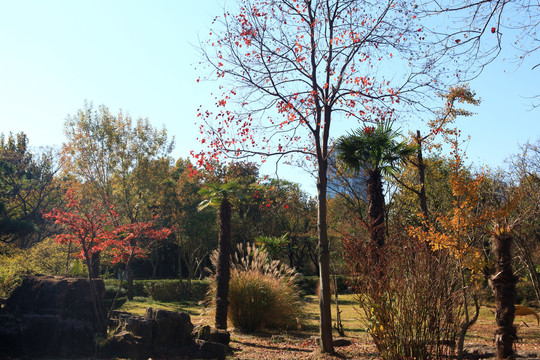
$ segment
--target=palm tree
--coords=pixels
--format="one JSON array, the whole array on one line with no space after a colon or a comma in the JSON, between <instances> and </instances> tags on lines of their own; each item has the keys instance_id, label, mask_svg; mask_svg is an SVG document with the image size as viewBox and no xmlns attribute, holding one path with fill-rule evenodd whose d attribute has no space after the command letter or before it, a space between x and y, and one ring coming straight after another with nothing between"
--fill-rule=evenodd
<instances>
[{"instance_id":1,"label":"palm tree","mask_svg":"<svg viewBox=\"0 0 540 360\"><path fill-rule=\"evenodd\" d=\"M514 324L517 278L514 274L512 267L512 246L514 242L511 225L496 224L492 234L493 246L493 250L496 262L496 274L491 279L492 286L494 291L496 308L496 322L498 327L495 333L495 343L497 354L497 359L508 359L515 358L514 349L514 344L517 339L517 329Z\"/></svg>"},{"instance_id":2,"label":"palm tree","mask_svg":"<svg viewBox=\"0 0 540 360\"><path fill-rule=\"evenodd\" d=\"M216 271L216 294L215 301L216 305L215 324L216 329L227 330L227 321L229 300L228 299L230 275L231 235L231 229L232 205L229 199L231 195L238 191L239 185L235 181L231 181L224 184L209 184L198 193L206 198L199 204L198 209L200 211L210 205L219 206L218 214L219 224L218 253L218 263Z\"/></svg>"},{"instance_id":3,"label":"palm tree","mask_svg":"<svg viewBox=\"0 0 540 360\"><path fill-rule=\"evenodd\" d=\"M345 136L340 137L335 145L338 153L338 159L349 169L357 173L366 172L366 190L368 206L367 217L371 243L376 244L378 248L383 248L385 241L385 205L383 189L383 175L391 175L396 171L397 167L416 151L416 147L396 140L400 133L392 129L392 123L380 123L376 126L360 128Z\"/></svg>"}]
</instances>

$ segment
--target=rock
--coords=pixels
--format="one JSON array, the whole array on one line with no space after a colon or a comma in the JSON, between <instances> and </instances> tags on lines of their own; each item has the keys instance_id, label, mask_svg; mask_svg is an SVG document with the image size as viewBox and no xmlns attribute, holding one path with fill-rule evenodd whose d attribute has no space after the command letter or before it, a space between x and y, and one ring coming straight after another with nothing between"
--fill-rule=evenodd
<instances>
[{"instance_id":1,"label":"rock","mask_svg":"<svg viewBox=\"0 0 540 360\"><path fill-rule=\"evenodd\" d=\"M194 329L192 333L195 339L206 340L204 341L209 341L211 329L212 327L209 325L197 325Z\"/></svg>"},{"instance_id":2,"label":"rock","mask_svg":"<svg viewBox=\"0 0 540 360\"><path fill-rule=\"evenodd\" d=\"M156 346L168 346L172 345L178 347L189 347L192 341L193 324L191 322L189 314L181 312L177 312L148 308L146 311L145 317L154 321L154 329L153 344Z\"/></svg>"},{"instance_id":3,"label":"rock","mask_svg":"<svg viewBox=\"0 0 540 360\"><path fill-rule=\"evenodd\" d=\"M464 354L467 356L471 356L475 358L490 358L495 356L496 355L494 347L482 344L466 344L464 347Z\"/></svg>"},{"instance_id":4,"label":"rock","mask_svg":"<svg viewBox=\"0 0 540 360\"><path fill-rule=\"evenodd\" d=\"M0 355L31 357L48 356L67 357L93 355L95 347L95 338L98 321L93 311L93 305L90 300L88 280L45 276L31 276L24 279L21 285L14 290L12 294L6 301L0 317ZM104 295L104 286L102 280L94 280L99 294Z\"/></svg>"},{"instance_id":5,"label":"rock","mask_svg":"<svg viewBox=\"0 0 540 360\"><path fill-rule=\"evenodd\" d=\"M106 355L116 357L134 359L146 359L150 356L151 350L151 346L148 344L140 337L135 336L128 331L121 331L111 337L108 341L105 353Z\"/></svg>"},{"instance_id":6,"label":"rock","mask_svg":"<svg viewBox=\"0 0 540 360\"><path fill-rule=\"evenodd\" d=\"M145 317L123 312L116 312L112 314L115 316L116 326L114 333L117 334L123 332L128 332L139 338L143 339L144 342L151 344L154 336L154 321Z\"/></svg>"},{"instance_id":7,"label":"rock","mask_svg":"<svg viewBox=\"0 0 540 360\"><path fill-rule=\"evenodd\" d=\"M209 336L208 341L222 344L226 346L228 346L230 342L230 333L226 330L222 329L218 329L214 327L212 327Z\"/></svg>"},{"instance_id":8,"label":"rock","mask_svg":"<svg viewBox=\"0 0 540 360\"><path fill-rule=\"evenodd\" d=\"M17 315L31 313L45 315L53 315L63 318L72 318L89 322L95 324L96 320L90 295L90 289L88 279L67 278L48 276L29 276L24 279L20 286L15 289L6 301L5 307L7 312ZM104 283L102 279L94 279L99 301L102 301L105 291Z\"/></svg>"},{"instance_id":9,"label":"rock","mask_svg":"<svg viewBox=\"0 0 540 360\"><path fill-rule=\"evenodd\" d=\"M162 357L166 355L176 358L180 356L190 357L193 351L203 355L205 347L196 346L192 335L193 325L188 314L184 313L148 308L144 316L139 316L119 311L113 312L113 319L117 325L114 334L103 347L102 354L113 357L146 358L153 356Z\"/></svg>"},{"instance_id":10,"label":"rock","mask_svg":"<svg viewBox=\"0 0 540 360\"><path fill-rule=\"evenodd\" d=\"M195 342L195 349L192 356L193 359L212 359L223 360L225 359L228 348L226 345L219 343L207 341L196 339Z\"/></svg>"}]
</instances>

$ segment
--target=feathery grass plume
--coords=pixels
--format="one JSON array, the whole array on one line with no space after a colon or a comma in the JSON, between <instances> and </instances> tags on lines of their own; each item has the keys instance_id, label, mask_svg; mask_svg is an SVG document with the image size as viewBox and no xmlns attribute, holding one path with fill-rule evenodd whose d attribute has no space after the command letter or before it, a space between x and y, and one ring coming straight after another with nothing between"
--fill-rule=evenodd
<instances>
[{"instance_id":1,"label":"feathery grass plume","mask_svg":"<svg viewBox=\"0 0 540 360\"><path fill-rule=\"evenodd\" d=\"M240 243L232 256L231 275L229 286L229 319L234 326L242 331L249 332L262 329L283 329L301 326L305 315L299 289L296 283L299 276L296 271L278 260L272 260L266 250L257 248L254 244L243 247ZM215 293L215 281L211 281L208 297L210 301ZM217 263L217 254L215 250L210 257L214 269ZM211 273L211 279L215 278L215 273Z\"/></svg>"}]
</instances>

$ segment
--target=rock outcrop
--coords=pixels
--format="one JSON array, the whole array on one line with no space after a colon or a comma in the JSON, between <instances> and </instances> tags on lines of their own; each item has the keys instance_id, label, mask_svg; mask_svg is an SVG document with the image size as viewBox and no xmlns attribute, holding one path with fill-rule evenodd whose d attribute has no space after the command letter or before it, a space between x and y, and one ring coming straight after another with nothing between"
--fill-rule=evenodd
<instances>
[{"instance_id":1,"label":"rock outcrop","mask_svg":"<svg viewBox=\"0 0 540 360\"><path fill-rule=\"evenodd\" d=\"M116 328L103 349L103 355L108 356L126 357L132 359L146 359L154 356L193 359L225 359L227 349L226 345L202 339L194 339L192 334L194 328L189 315L185 313L148 308L144 316L139 316L124 312L117 311L113 313L113 319Z\"/></svg>"},{"instance_id":2,"label":"rock outcrop","mask_svg":"<svg viewBox=\"0 0 540 360\"><path fill-rule=\"evenodd\" d=\"M64 357L83 356L95 353L95 338L97 320L89 294L89 281L84 279L68 279L60 277L44 276L34 276L25 278L20 286L15 289L0 313L0 354L11 356L55 356ZM94 280L100 300L103 298L104 289L103 280Z\"/></svg>"},{"instance_id":3,"label":"rock outcrop","mask_svg":"<svg viewBox=\"0 0 540 360\"><path fill-rule=\"evenodd\" d=\"M124 312L117 311L113 313L110 335L106 338L106 334L99 331L100 325L105 323L105 319L96 317L91 299L88 280L46 276L31 276L24 279L22 283L2 305L0 309L0 358L11 357L33 358L37 357L78 358L93 356L119 357L133 359L146 359L150 357L185 359L225 359L227 345L222 343L223 339L229 340L229 335L226 331L216 332L208 331L213 335L208 338L197 338L192 334L194 328L189 315L182 312L175 312L148 308L144 316L139 316ZM98 301L102 301L105 290L103 280L93 280L98 293ZM102 340L96 341L96 335L100 335Z\"/></svg>"}]
</instances>

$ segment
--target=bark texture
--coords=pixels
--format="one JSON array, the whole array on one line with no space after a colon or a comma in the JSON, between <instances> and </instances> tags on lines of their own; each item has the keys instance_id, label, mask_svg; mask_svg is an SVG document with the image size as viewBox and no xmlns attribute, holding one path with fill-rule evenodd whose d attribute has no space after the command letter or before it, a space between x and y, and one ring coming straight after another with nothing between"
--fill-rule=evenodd
<instances>
[{"instance_id":1,"label":"bark texture","mask_svg":"<svg viewBox=\"0 0 540 360\"><path fill-rule=\"evenodd\" d=\"M227 330L227 322L229 299L228 299L230 275L231 234L231 220L232 208L231 204L227 198L224 198L220 204L219 215L219 240L218 249L219 253L218 258L218 263L216 276L217 286L215 303L216 301L215 328Z\"/></svg>"},{"instance_id":2,"label":"bark texture","mask_svg":"<svg viewBox=\"0 0 540 360\"><path fill-rule=\"evenodd\" d=\"M513 274L512 263L512 237L507 233L493 235L493 250L496 261L496 272L491 280L495 296L496 312L496 322L498 327L495 333L495 343L497 354L497 359L515 359L514 347L514 343L517 339L517 331L514 325L515 309L516 289L517 277Z\"/></svg>"},{"instance_id":3,"label":"bark texture","mask_svg":"<svg viewBox=\"0 0 540 360\"><path fill-rule=\"evenodd\" d=\"M366 188L368 204L368 216L370 236L372 245L376 245L379 249L383 247L386 239L385 228L385 223L384 196L382 186L382 178L380 170L369 171Z\"/></svg>"},{"instance_id":4,"label":"bark texture","mask_svg":"<svg viewBox=\"0 0 540 360\"><path fill-rule=\"evenodd\" d=\"M330 255L328 235L327 222L327 161L319 161L318 190L318 226L319 248L319 274L320 278L319 295L320 325L321 351L325 353L333 353L332 323L331 314L330 264Z\"/></svg>"}]
</instances>

